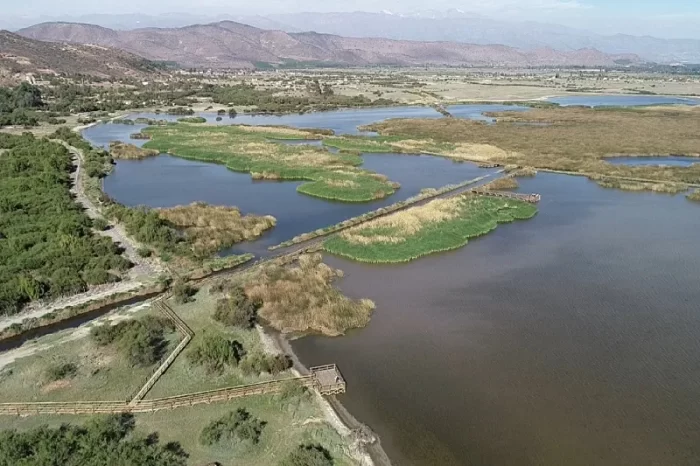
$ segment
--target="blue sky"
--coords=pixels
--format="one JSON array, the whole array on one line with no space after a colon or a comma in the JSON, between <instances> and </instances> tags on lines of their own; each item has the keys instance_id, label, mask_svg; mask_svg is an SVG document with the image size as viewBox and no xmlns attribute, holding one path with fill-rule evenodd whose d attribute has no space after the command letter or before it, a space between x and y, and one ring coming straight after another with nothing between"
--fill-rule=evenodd
<instances>
[{"instance_id":1,"label":"blue sky","mask_svg":"<svg viewBox=\"0 0 700 466\"><path fill-rule=\"evenodd\" d=\"M220 0L103 0L97 2L93 0L30 0L24 2L1 0L3 16L57 17L85 14L120 14L129 13L158 14L180 12L211 15L224 14L253 14L284 13L306 11L378 11L385 10L401 13L430 9L440 10L459 9L475 14L516 21L534 21L565 25L607 34L621 33L679 38L700 38L700 0L429 0L332 0Z\"/></svg>"}]
</instances>

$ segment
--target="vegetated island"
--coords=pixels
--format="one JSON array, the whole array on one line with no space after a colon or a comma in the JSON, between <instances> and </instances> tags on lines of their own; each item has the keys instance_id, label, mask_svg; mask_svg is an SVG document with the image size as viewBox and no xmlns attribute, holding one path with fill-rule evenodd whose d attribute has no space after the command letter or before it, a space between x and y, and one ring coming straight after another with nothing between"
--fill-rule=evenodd
<instances>
[{"instance_id":1,"label":"vegetated island","mask_svg":"<svg viewBox=\"0 0 700 466\"><path fill-rule=\"evenodd\" d=\"M449 198L434 200L424 205L412 208L373 220L365 224L347 230L326 240L323 247L328 252L357 261L372 263L398 263L411 261L430 254L456 249L466 245L471 238L484 235L495 229L498 224L532 218L538 211L534 205L523 201L468 194Z\"/></svg>"},{"instance_id":2,"label":"vegetated island","mask_svg":"<svg viewBox=\"0 0 700 466\"><path fill-rule=\"evenodd\" d=\"M355 154L333 154L322 148L287 146L270 142L270 139L299 139L318 138L319 134L308 131L285 128L237 126L213 126L179 124L162 127L149 127L142 130L152 138L143 146L183 158L223 164L234 171L251 173L254 179L267 180L308 180L296 189L301 193L322 198L347 202L365 202L386 197L394 193L398 185L389 181L386 176L361 169L362 158Z\"/></svg>"},{"instance_id":3,"label":"vegetated island","mask_svg":"<svg viewBox=\"0 0 700 466\"><path fill-rule=\"evenodd\" d=\"M371 139L359 137L325 140L324 144L336 147L350 147L377 152L429 153L458 159L506 165L510 164L587 175L606 184L606 177L623 177L631 179L618 185L608 182L609 186L624 189L646 189L658 191L675 191L688 189L684 184L676 187L676 183L700 184L700 163L685 167L675 166L637 166L607 163L606 158L616 156L659 156L682 155L700 157L700 107L656 107L636 108L599 108L561 107L538 108L525 112L499 112L486 114L498 120L493 124L454 118L432 119L395 119L367 126L361 129L379 132L380 137Z\"/></svg>"},{"instance_id":4,"label":"vegetated island","mask_svg":"<svg viewBox=\"0 0 700 466\"><path fill-rule=\"evenodd\" d=\"M184 233L195 255L200 257L214 254L221 250L243 241L249 241L259 237L266 231L276 226L276 220L273 216L243 215L237 207L214 206L201 202L197 202L186 206L180 206L158 210L158 215Z\"/></svg>"},{"instance_id":5,"label":"vegetated island","mask_svg":"<svg viewBox=\"0 0 700 466\"><path fill-rule=\"evenodd\" d=\"M159 151L152 149L146 149L130 144L118 141L112 141L109 145L109 152L113 159L134 160L138 160L159 155Z\"/></svg>"}]
</instances>

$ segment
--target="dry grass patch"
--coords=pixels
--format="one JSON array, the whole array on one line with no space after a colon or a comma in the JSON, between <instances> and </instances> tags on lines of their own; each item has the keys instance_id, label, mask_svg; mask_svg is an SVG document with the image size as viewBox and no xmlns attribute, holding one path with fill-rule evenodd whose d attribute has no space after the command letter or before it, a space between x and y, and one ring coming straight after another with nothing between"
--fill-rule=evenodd
<instances>
[{"instance_id":1,"label":"dry grass patch","mask_svg":"<svg viewBox=\"0 0 700 466\"><path fill-rule=\"evenodd\" d=\"M109 147L109 151L112 157L115 159L136 160L159 155L160 151L151 149L144 149L131 144L125 143L118 141L111 141Z\"/></svg>"},{"instance_id":2,"label":"dry grass patch","mask_svg":"<svg viewBox=\"0 0 700 466\"><path fill-rule=\"evenodd\" d=\"M431 223L441 222L455 218L459 213L459 208L462 202L461 198L436 199L422 206L412 208L387 216L378 218L340 233L340 237L349 242L355 244L369 245L375 243L397 243L406 241L408 237L415 235Z\"/></svg>"},{"instance_id":3,"label":"dry grass patch","mask_svg":"<svg viewBox=\"0 0 700 466\"><path fill-rule=\"evenodd\" d=\"M484 185L481 189L488 190L505 190L516 189L519 185L516 179L512 176L505 176L507 177L502 177L488 183Z\"/></svg>"},{"instance_id":4,"label":"dry grass patch","mask_svg":"<svg viewBox=\"0 0 700 466\"><path fill-rule=\"evenodd\" d=\"M276 219L271 216L243 215L237 207L214 206L199 202L188 205L159 210L160 217L168 221L184 232L192 246L193 251L199 256L208 256L224 248L229 247L239 242L251 240L260 236L267 230L276 226Z\"/></svg>"},{"instance_id":5,"label":"dry grass patch","mask_svg":"<svg viewBox=\"0 0 700 466\"><path fill-rule=\"evenodd\" d=\"M370 127L386 138L404 138L411 141L418 139L456 145L453 151L438 152L442 155L473 160L538 168L653 180L664 182L700 183L700 166L678 167L615 165L606 162L604 158L614 156L637 156L700 155L700 108L671 107L594 109L566 107L533 109L527 112L506 112L489 114L500 119L495 125L453 118L435 119L399 119L383 122Z\"/></svg>"},{"instance_id":6,"label":"dry grass patch","mask_svg":"<svg viewBox=\"0 0 700 466\"><path fill-rule=\"evenodd\" d=\"M323 263L321 254L302 255L296 264L286 265L273 263L260 268L245 279L243 286L248 297L253 300L259 300L263 303L258 312L259 317L276 329L284 333L319 333L330 336L339 336L351 329L363 327L369 322L371 314L375 306L371 300L352 300L343 295L332 283L342 275L342 271L335 270Z\"/></svg>"}]
</instances>

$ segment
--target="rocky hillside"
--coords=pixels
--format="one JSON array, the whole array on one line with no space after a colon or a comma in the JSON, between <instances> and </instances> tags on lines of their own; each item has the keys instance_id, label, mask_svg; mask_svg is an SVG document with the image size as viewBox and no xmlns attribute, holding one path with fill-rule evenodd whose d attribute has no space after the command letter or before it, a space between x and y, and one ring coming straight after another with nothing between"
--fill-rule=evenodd
<instances>
[{"instance_id":1,"label":"rocky hillside","mask_svg":"<svg viewBox=\"0 0 700 466\"><path fill-rule=\"evenodd\" d=\"M35 40L5 31L0 31L0 78L3 82L8 83L21 78L23 74L32 73L64 74L69 75L82 74L105 78L140 77L154 70L154 65L150 61L126 52L98 45L65 44Z\"/></svg>"},{"instance_id":2,"label":"rocky hillside","mask_svg":"<svg viewBox=\"0 0 700 466\"><path fill-rule=\"evenodd\" d=\"M593 49L585 49L564 52L548 48L525 50L499 45L479 45L449 42L427 42L370 38L352 38L311 32L297 33L261 29L230 21L176 28L152 28L118 31L98 26L78 23L44 23L20 30L19 34L29 38L46 41L91 44L120 49L152 60L173 61L185 66L221 68L232 67L251 67L259 63L281 64L287 62L325 63L358 66L383 64L388 65L477 65L516 66L582 65L587 66L610 65L619 62L639 62L637 55L609 55Z\"/></svg>"}]
</instances>

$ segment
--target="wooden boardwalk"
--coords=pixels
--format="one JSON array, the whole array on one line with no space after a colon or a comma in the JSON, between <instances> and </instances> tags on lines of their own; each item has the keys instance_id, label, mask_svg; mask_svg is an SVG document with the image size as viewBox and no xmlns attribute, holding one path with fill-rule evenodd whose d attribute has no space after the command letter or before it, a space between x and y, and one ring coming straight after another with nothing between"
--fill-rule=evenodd
<instances>
[{"instance_id":1,"label":"wooden boardwalk","mask_svg":"<svg viewBox=\"0 0 700 466\"><path fill-rule=\"evenodd\" d=\"M267 394L278 393L289 383L297 383L305 387L318 390L322 395L334 395L346 392L346 383L336 365L312 367L309 375L300 376L248 385L231 387L150 400L134 400L130 402L108 401L43 402L32 402L0 403L0 415L9 415L22 416L54 414L86 415L95 414L109 414L126 412L135 413L146 413L212 403L223 402L242 397Z\"/></svg>"}]
</instances>

